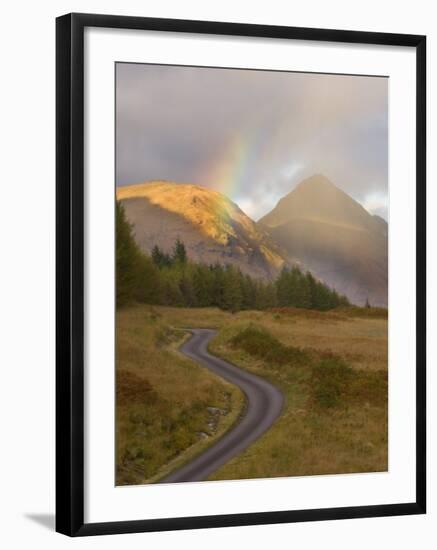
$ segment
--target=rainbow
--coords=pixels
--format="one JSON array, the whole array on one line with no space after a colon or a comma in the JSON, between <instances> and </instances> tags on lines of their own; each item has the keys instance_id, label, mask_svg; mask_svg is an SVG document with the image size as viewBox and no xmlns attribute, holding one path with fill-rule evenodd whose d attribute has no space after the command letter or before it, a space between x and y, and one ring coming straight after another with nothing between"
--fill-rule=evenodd
<instances>
[{"instance_id":1,"label":"rainbow","mask_svg":"<svg viewBox=\"0 0 437 550\"><path fill-rule=\"evenodd\" d=\"M204 170L204 181L212 182L213 188L233 200L238 197L244 182L255 161L264 149L266 138L265 134L259 132L255 132L248 137L238 133L233 135L219 157L207 166Z\"/></svg>"},{"instance_id":2,"label":"rainbow","mask_svg":"<svg viewBox=\"0 0 437 550\"><path fill-rule=\"evenodd\" d=\"M217 157L207 163L200 172L198 181L201 185L205 185L221 193L240 206L248 193L243 189L245 183L255 184L257 177L253 170L259 159L274 159L278 156L277 145L278 141L281 142L288 128L286 115L281 124L276 125L271 122L255 125L250 128L236 130L227 141L226 145ZM277 159L277 173L270 176L274 178L294 178L303 168L302 164L290 158L286 161ZM267 182L263 182L265 187L270 187Z\"/></svg>"}]
</instances>

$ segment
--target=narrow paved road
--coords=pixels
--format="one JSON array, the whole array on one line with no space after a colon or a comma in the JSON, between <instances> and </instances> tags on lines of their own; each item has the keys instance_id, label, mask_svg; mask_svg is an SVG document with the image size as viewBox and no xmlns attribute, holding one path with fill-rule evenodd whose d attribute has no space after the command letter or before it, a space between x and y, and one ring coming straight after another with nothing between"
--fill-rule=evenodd
<instances>
[{"instance_id":1,"label":"narrow paved road","mask_svg":"<svg viewBox=\"0 0 437 550\"><path fill-rule=\"evenodd\" d=\"M284 398L280 390L265 380L210 354L207 350L208 343L217 331L206 329L191 329L192 336L180 349L184 354L241 389L246 396L247 404L244 416L234 427L209 448L191 461L160 480L159 483L183 482L190 482L203 480L236 455L240 453L269 429L282 412Z\"/></svg>"}]
</instances>

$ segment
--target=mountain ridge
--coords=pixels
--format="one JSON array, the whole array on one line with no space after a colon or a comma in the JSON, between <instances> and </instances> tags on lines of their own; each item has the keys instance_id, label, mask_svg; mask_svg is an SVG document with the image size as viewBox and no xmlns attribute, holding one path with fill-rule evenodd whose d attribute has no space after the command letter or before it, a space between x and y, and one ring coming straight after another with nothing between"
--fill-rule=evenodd
<instances>
[{"instance_id":1,"label":"mountain ridge","mask_svg":"<svg viewBox=\"0 0 437 550\"><path fill-rule=\"evenodd\" d=\"M305 180L281 199L275 207L258 222L265 229L276 243L308 267L313 274L338 291L346 295L352 302L362 305L369 300L373 305L387 306L388 223L379 216L372 216L364 207L322 175L315 175Z\"/></svg>"},{"instance_id":2,"label":"mountain ridge","mask_svg":"<svg viewBox=\"0 0 437 550\"><path fill-rule=\"evenodd\" d=\"M140 247L149 254L155 244L169 253L177 238L183 240L189 255L196 262L210 264L232 264L251 276L269 279L275 278L283 267L298 265L302 269L311 271L315 277L349 298L352 302L363 305L368 299L372 305L387 306L388 224L381 217L368 213L366 209L323 175L318 174L304 180L280 200L275 207L258 222L253 221L229 198L217 191L199 185L156 180L117 188L117 199L123 203L127 217L134 228L135 238Z\"/></svg>"},{"instance_id":3,"label":"mountain ridge","mask_svg":"<svg viewBox=\"0 0 437 550\"><path fill-rule=\"evenodd\" d=\"M276 244L272 242L269 236L234 203L224 195L214 190L192 184L184 184L162 181L151 181L117 188L117 199L123 203L128 218L133 225L137 242L143 250L149 253L155 244L164 250L170 251L176 239L181 238L185 244L190 257L195 261L206 263L229 263L238 266L243 272L256 277L274 278L287 262L287 257Z\"/></svg>"},{"instance_id":4,"label":"mountain ridge","mask_svg":"<svg viewBox=\"0 0 437 550\"><path fill-rule=\"evenodd\" d=\"M279 200L274 209L260 219L258 223L270 226L279 224L291 217L302 217L306 219L312 217L319 221L330 221L339 225L347 225L363 227L370 227L371 223L368 219L373 217L360 203L356 201L345 192L339 188L326 177L320 174L316 174L302 181L291 191ZM275 217L275 223L271 223Z\"/></svg>"}]
</instances>

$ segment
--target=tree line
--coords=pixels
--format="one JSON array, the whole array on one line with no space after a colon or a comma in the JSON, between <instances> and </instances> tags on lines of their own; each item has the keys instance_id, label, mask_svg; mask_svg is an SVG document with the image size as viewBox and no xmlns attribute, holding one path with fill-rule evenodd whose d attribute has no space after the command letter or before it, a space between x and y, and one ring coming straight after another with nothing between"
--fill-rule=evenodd
<instances>
[{"instance_id":1,"label":"tree line","mask_svg":"<svg viewBox=\"0 0 437 550\"><path fill-rule=\"evenodd\" d=\"M122 306L136 301L145 303L186 307L218 307L225 310L236 311L247 309L266 309L274 307L294 307L326 310L350 303L346 298L314 278L310 272L303 273L296 265L290 269L284 268L276 280L271 282L254 278L242 273L240 269L230 264L224 266L218 263L211 265L191 262L188 257L184 243L177 239L170 255L155 245L150 256L141 251L134 239L132 227L127 220L122 204L117 201L116 206L116 294L117 306Z\"/></svg>"}]
</instances>

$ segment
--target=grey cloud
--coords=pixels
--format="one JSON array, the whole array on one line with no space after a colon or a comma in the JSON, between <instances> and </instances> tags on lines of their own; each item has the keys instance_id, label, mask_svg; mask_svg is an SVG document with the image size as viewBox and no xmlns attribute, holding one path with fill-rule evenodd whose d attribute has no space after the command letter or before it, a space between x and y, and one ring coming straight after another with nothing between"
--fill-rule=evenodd
<instances>
[{"instance_id":1,"label":"grey cloud","mask_svg":"<svg viewBox=\"0 0 437 550\"><path fill-rule=\"evenodd\" d=\"M236 136L243 143L247 142L253 150L249 160L239 173L240 185L232 198L257 219L267 212L279 198L291 190L301 179L314 173L322 173L357 200L365 204L368 197L378 195L385 198L388 194L388 129L387 80L382 78L332 75L126 64L117 64L116 97L116 112L117 186L154 179L190 182L213 187L218 184L208 167L226 159L228 146ZM377 206L379 215L387 216L387 203Z\"/></svg>"}]
</instances>

